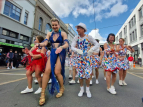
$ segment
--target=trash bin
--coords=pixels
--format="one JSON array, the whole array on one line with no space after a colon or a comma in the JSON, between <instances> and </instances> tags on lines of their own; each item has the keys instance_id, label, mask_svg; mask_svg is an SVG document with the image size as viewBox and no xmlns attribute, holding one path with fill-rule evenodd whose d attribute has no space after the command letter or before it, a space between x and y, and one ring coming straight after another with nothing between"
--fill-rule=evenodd
<instances>
[{"instance_id":1,"label":"trash bin","mask_svg":"<svg viewBox=\"0 0 143 107\"><path fill-rule=\"evenodd\" d=\"M142 59L140 58L138 58L138 61L141 68L142 66Z\"/></svg>"}]
</instances>

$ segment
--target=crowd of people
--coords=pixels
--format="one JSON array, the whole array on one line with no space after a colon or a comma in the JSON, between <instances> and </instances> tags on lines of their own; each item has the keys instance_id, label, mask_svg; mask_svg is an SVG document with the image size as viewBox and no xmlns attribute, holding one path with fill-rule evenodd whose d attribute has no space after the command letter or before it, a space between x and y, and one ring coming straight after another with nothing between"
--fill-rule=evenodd
<instances>
[{"instance_id":1,"label":"crowd of people","mask_svg":"<svg viewBox=\"0 0 143 107\"><path fill-rule=\"evenodd\" d=\"M86 93L88 98L92 98L92 94L90 90L90 84L92 84L92 79L94 76L94 72L93 72L95 69L96 80L96 84L99 84L98 78L99 74L99 68L101 65L104 69L104 79L106 80L107 86L107 91L111 93L112 94L117 94L114 84L116 80L117 71L119 71L119 85L128 85L125 81L126 73L129 68L129 62L126 57L127 51L128 50L134 53L134 49L130 46L124 45L124 39L120 38L119 42L119 46L115 44L115 35L111 33L108 35L107 39L107 43L104 44L104 50L100 48L99 41L92 38L94 37L91 36L84 33L87 31L86 25L83 23L79 23L76 27L78 34L73 40L71 46L71 48L69 52L70 61L69 74L69 78L72 78L72 80L68 82L71 84L76 84L75 77L79 78L77 83L81 84L79 85L80 89L78 95L80 97L82 97L84 92L86 92ZM61 31L60 28L59 20L56 18L52 18L51 21L52 31L47 34L46 39L45 39L41 36L37 36L35 42L35 46L26 52L28 60L28 63L26 67L26 73L28 84L28 86L20 93L23 94L33 92L32 83L33 79L32 75L35 71L35 76L39 85L39 89L34 93L37 94L41 93L40 99L39 101L39 105L44 105L46 100L46 89L48 85L48 87L49 93L53 95L57 91L56 98L58 98L62 97L65 89L64 85L65 79L65 66L66 54L66 50L69 46L69 44L66 33ZM86 91L85 91L84 87L84 83L83 79L85 79L86 89ZM51 45L51 50L49 51L47 47L50 47ZM48 82L51 81L51 85L49 87ZM14 55L9 54L10 58Z\"/></svg>"}]
</instances>

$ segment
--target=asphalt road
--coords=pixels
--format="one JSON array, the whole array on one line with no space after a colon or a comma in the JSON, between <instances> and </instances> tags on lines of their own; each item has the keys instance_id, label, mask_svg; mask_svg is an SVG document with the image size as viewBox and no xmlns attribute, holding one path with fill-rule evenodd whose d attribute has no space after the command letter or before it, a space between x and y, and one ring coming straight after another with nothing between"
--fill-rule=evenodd
<instances>
[{"instance_id":1,"label":"asphalt road","mask_svg":"<svg viewBox=\"0 0 143 107\"><path fill-rule=\"evenodd\" d=\"M112 95L106 91L106 82L103 78L103 69L100 69L99 82L98 86L95 83L95 78L93 78L93 84L91 87L92 98L87 98L85 93L83 97L78 97L77 95L79 91L79 84L69 85L68 82L69 81L68 76L68 68L66 68L66 77L67 77L65 85L65 89L66 89L63 97L59 98L55 98L55 96L50 96L47 92L46 99L47 97L46 104L42 107L143 107L142 99L143 95L143 69L139 69L129 70L129 73L127 74L126 81L128 85L126 86L119 86L118 83L118 77L115 84L116 92L117 90L117 95ZM26 71L22 68L23 69L9 70L0 70L0 107L39 107L38 103L40 95L34 95L34 93L24 94L20 94L20 91L24 90L27 86L27 82L25 74ZM33 83L33 87L35 92L38 88L38 84L34 84L34 81Z\"/></svg>"}]
</instances>

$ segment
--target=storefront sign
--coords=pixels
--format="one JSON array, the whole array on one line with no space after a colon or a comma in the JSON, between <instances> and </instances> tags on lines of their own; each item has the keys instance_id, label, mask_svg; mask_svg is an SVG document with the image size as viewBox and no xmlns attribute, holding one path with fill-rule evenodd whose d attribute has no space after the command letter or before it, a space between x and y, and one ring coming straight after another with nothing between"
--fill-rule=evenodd
<instances>
[{"instance_id":1,"label":"storefront sign","mask_svg":"<svg viewBox=\"0 0 143 107\"><path fill-rule=\"evenodd\" d=\"M23 48L23 46L16 45L7 43L0 42L0 45L11 46L12 47Z\"/></svg>"}]
</instances>

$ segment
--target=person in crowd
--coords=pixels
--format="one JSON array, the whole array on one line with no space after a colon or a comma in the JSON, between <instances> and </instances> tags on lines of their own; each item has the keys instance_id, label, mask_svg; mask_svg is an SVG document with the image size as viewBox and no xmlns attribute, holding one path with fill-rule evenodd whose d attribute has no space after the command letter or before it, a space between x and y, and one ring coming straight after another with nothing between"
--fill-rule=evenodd
<instances>
[{"instance_id":1,"label":"person in crowd","mask_svg":"<svg viewBox=\"0 0 143 107\"><path fill-rule=\"evenodd\" d=\"M7 65L7 69L10 69L9 64L11 64L11 68L14 69L16 68L13 67L13 63L14 53L13 54L12 50L11 48L9 53L8 51L6 58L7 57L8 62Z\"/></svg>"}]
</instances>

